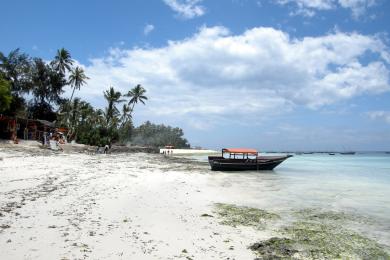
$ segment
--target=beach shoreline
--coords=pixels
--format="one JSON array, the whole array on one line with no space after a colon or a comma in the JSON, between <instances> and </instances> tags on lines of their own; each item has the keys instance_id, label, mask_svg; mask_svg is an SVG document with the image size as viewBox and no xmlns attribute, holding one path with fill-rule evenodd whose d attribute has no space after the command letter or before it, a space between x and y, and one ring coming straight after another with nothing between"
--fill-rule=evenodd
<instances>
[{"instance_id":1,"label":"beach shoreline","mask_svg":"<svg viewBox=\"0 0 390 260\"><path fill-rule=\"evenodd\" d=\"M293 211L266 206L275 199L272 194L273 187L262 187L271 197L271 202L253 197L249 181L242 183L245 188L239 188L241 182L255 179L258 175L230 173L215 173L210 171L207 163L156 154L139 153L97 154L56 152L37 148L26 150L14 148L0 148L0 200L0 259L219 259L253 259L263 256L281 256L307 260L307 252L298 252L290 245L300 243L300 247L312 248L319 241L330 243L330 238L338 240L341 249L353 247L347 242L352 237L358 240L356 253L366 250L372 256L383 255L387 248L374 242L375 236L366 239L361 234L346 230L340 233L344 224L339 219L355 225L372 225L363 218L344 213L297 209ZM298 237L294 230L315 230L319 228L327 231L319 237L314 236L309 242L288 240ZM328 243L316 251L327 252ZM265 204L261 208L241 207L255 205ZM268 174L261 178L274 178L278 175ZM319 215L330 219L318 219Z\"/></svg>"}]
</instances>

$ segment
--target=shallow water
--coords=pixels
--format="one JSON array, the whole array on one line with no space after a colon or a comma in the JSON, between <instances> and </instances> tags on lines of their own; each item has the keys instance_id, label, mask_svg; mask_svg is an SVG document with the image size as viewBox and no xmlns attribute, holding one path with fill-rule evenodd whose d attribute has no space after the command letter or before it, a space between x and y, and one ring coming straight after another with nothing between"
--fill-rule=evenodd
<instances>
[{"instance_id":1,"label":"shallow water","mask_svg":"<svg viewBox=\"0 0 390 260\"><path fill-rule=\"evenodd\" d=\"M294 212L304 209L315 209L321 211L328 211L341 212L355 215L365 219L352 227L356 230L366 232L372 237L384 244L390 245L390 154L367 153L366 154L346 155L311 154L294 156L283 163L273 171L247 172L211 172L211 178L215 178L218 185L229 187L226 191L226 195L232 199L238 204L261 208L292 216ZM208 158L204 156L195 156L191 158L204 162Z\"/></svg>"}]
</instances>

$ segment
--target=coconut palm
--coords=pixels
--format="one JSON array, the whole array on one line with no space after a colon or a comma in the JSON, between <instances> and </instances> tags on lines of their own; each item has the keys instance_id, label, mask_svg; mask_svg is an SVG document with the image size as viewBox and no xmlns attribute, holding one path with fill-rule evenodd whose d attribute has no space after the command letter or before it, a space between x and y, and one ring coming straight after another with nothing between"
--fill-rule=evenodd
<instances>
[{"instance_id":1,"label":"coconut palm","mask_svg":"<svg viewBox=\"0 0 390 260\"><path fill-rule=\"evenodd\" d=\"M123 104L122 110L122 114L120 120L122 124L122 126L124 125L132 119L131 110L129 106L125 104Z\"/></svg>"},{"instance_id":2,"label":"coconut palm","mask_svg":"<svg viewBox=\"0 0 390 260\"><path fill-rule=\"evenodd\" d=\"M117 107L116 108L116 104L121 102L124 101L120 99L121 97L121 93L117 91L111 86L110 89L105 91L104 94L104 98L108 101L108 105L105 112L107 126L111 123L111 126L115 124L117 120L117 116L119 115L119 111Z\"/></svg>"},{"instance_id":3,"label":"coconut palm","mask_svg":"<svg viewBox=\"0 0 390 260\"><path fill-rule=\"evenodd\" d=\"M146 90L139 84L130 90L128 92L125 96L130 98L128 105L131 106L131 113L133 112L135 104L137 104L138 102L142 102L140 103L145 104L145 100L149 99L145 96Z\"/></svg>"},{"instance_id":4,"label":"coconut palm","mask_svg":"<svg viewBox=\"0 0 390 260\"><path fill-rule=\"evenodd\" d=\"M51 64L55 70L64 75L67 71L71 71L72 69L73 61L70 54L66 49L62 48L58 50L57 49L57 53L54 59L51 63Z\"/></svg>"},{"instance_id":5,"label":"coconut palm","mask_svg":"<svg viewBox=\"0 0 390 260\"><path fill-rule=\"evenodd\" d=\"M89 79L85 74L83 69L82 68L77 66L74 70L72 70L70 75L69 78L69 83L72 87L73 89L72 94L70 98L70 103L72 99L76 88L80 91L80 87L85 84L87 79Z\"/></svg>"}]
</instances>

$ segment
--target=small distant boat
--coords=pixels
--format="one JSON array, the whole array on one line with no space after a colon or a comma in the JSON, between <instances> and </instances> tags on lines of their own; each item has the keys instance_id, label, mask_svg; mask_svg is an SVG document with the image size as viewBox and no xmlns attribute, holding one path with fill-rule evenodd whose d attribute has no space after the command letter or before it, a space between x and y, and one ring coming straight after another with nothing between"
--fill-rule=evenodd
<instances>
[{"instance_id":1,"label":"small distant boat","mask_svg":"<svg viewBox=\"0 0 390 260\"><path fill-rule=\"evenodd\" d=\"M335 155L335 153L328 153L328 155Z\"/></svg>"},{"instance_id":2,"label":"small distant boat","mask_svg":"<svg viewBox=\"0 0 390 260\"><path fill-rule=\"evenodd\" d=\"M340 152L340 154L345 155L353 155L357 153L355 152L349 151L351 152Z\"/></svg>"},{"instance_id":3,"label":"small distant boat","mask_svg":"<svg viewBox=\"0 0 390 260\"><path fill-rule=\"evenodd\" d=\"M257 151L254 149L232 148L223 148L222 151L222 156L209 156L208 160L212 170L217 171L233 171L256 170L272 170L281 163L288 158L292 157L292 155L278 156L259 156ZM228 153L228 158L223 157Z\"/></svg>"}]
</instances>

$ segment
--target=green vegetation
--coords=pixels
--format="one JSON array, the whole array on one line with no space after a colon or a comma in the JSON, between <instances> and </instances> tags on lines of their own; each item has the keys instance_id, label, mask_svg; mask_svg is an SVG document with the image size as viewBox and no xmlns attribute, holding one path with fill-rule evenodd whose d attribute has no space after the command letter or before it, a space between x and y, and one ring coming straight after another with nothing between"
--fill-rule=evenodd
<instances>
[{"instance_id":1,"label":"green vegetation","mask_svg":"<svg viewBox=\"0 0 390 260\"><path fill-rule=\"evenodd\" d=\"M39 58L32 58L17 49L6 55L0 52L0 113L13 117L15 116L32 119L42 119L56 122L57 127L65 127L69 129L68 140L75 140L79 143L94 145L103 145L112 143L145 145L154 147L168 145L173 145L178 148L189 147L187 140L183 138L183 133L181 129L168 126L152 124L148 121L135 129L132 121L135 105L140 103L144 105L147 100L146 89L139 84L123 94L111 87L102 94L107 103L105 110L97 109L87 102L82 100L78 97L74 98L75 91L87 84L88 78L82 67L73 67L75 63L70 54L65 48L58 50L53 60L48 63ZM63 97L64 89L67 85L72 88L72 93L69 99ZM124 102L121 110L117 107Z\"/></svg>"},{"instance_id":2,"label":"green vegetation","mask_svg":"<svg viewBox=\"0 0 390 260\"><path fill-rule=\"evenodd\" d=\"M11 87L9 82L7 81L0 75L0 113L9 109L10 106L12 101L11 91Z\"/></svg>"},{"instance_id":3,"label":"green vegetation","mask_svg":"<svg viewBox=\"0 0 390 260\"><path fill-rule=\"evenodd\" d=\"M248 207L238 206L231 204L216 203L215 206L217 214L223 219L221 224L233 226L235 227L241 225L246 226L250 226L254 227L258 229L264 229L267 221L276 220L280 218L277 214L267 212L267 211L260 209Z\"/></svg>"},{"instance_id":4,"label":"green vegetation","mask_svg":"<svg viewBox=\"0 0 390 260\"><path fill-rule=\"evenodd\" d=\"M170 126L166 126L162 124L161 125L157 125L148 121L133 130L133 134L132 143L137 145L156 146L163 146L169 144L179 148L189 148L190 146L187 140L183 136L184 134L181 128L174 128Z\"/></svg>"}]
</instances>

